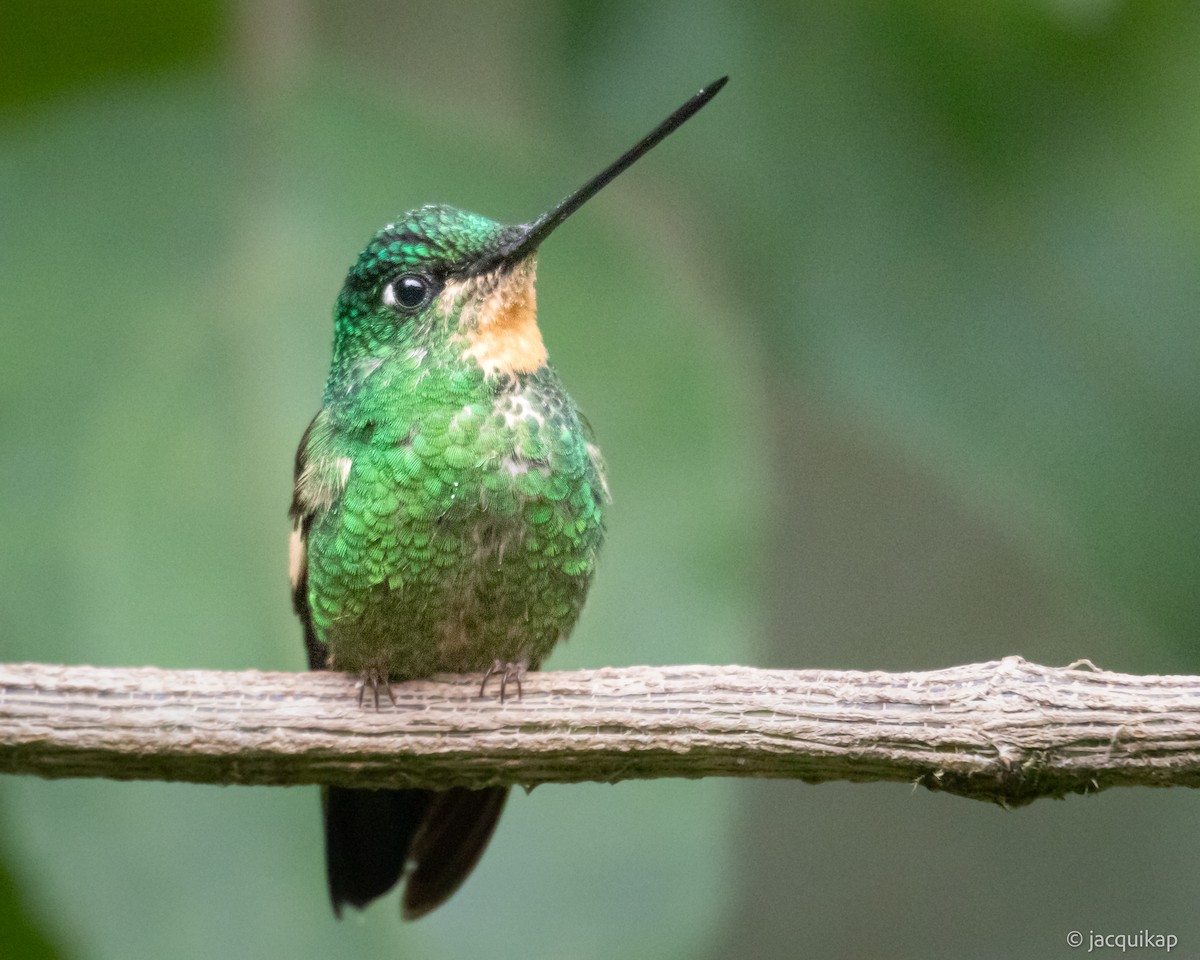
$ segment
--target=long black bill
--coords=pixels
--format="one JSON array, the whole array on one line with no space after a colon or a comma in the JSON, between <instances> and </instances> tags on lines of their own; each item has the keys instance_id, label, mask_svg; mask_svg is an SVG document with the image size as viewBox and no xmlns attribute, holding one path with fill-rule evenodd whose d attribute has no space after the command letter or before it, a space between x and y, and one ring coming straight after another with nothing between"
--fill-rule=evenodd
<instances>
[{"instance_id":1,"label":"long black bill","mask_svg":"<svg viewBox=\"0 0 1200 960\"><path fill-rule=\"evenodd\" d=\"M549 211L527 226L511 247L504 251L503 260L513 264L526 257L539 247L546 237L594 195L706 105L722 88L729 79L725 76L704 87L613 163Z\"/></svg>"}]
</instances>

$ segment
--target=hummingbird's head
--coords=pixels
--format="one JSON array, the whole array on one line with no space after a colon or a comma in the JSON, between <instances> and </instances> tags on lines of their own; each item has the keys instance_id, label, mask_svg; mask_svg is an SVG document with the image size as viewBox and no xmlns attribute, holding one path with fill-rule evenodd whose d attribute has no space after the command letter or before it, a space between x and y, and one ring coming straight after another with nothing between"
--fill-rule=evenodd
<instances>
[{"instance_id":1,"label":"hummingbird's head","mask_svg":"<svg viewBox=\"0 0 1200 960\"><path fill-rule=\"evenodd\" d=\"M376 233L350 270L335 309L334 369L329 387L352 390L388 359L399 360L417 369L436 358L473 361L487 377L534 372L546 362L546 352L536 320L535 272L537 250L544 239L590 198L707 103L728 79L722 78L697 93L619 159L532 223L511 227L449 206L435 205L414 209Z\"/></svg>"},{"instance_id":2,"label":"hummingbird's head","mask_svg":"<svg viewBox=\"0 0 1200 960\"><path fill-rule=\"evenodd\" d=\"M488 375L532 372L546 361L546 353L536 321L535 275L536 249L524 246L530 227L503 225L482 216L441 204L414 209L376 233L348 273L335 313L335 365L339 354L361 368L398 354L408 357L442 355L451 347L455 356L472 358Z\"/></svg>"}]
</instances>

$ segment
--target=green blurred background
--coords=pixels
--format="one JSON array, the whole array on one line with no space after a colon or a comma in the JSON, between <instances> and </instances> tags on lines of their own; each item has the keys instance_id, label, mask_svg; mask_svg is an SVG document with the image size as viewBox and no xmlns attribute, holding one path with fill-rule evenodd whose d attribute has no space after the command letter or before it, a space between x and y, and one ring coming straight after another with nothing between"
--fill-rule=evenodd
<instances>
[{"instance_id":1,"label":"green blurred background","mask_svg":"<svg viewBox=\"0 0 1200 960\"><path fill-rule=\"evenodd\" d=\"M609 542L584 622L550 667L705 661L829 668L930 668L1015 654L1057 665L1085 656L1108 669L1200 673L1200 439L1200 4L1100 0L821 2L406 4L366 0L54 3L0 7L0 530L0 659L182 667L300 669L304 659L286 588L285 516L294 446L318 403L328 358L331 305L346 268L373 230L409 206L443 200L507 221L527 220L598 170L707 80L732 74L721 97L554 236L541 255L540 318L553 358L602 439L614 493ZM0 956L81 958L244 957L1067 957L1067 931L1174 933L1186 955L1200 951L1200 799L1186 791L1118 791L1010 812L901 786L700 781L549 787L515 798L482 866L451 904L420 924L401 926L395 896L338 924L325 902L316 789L258 789L0 779Z\"/></svg>"}]
</instances>

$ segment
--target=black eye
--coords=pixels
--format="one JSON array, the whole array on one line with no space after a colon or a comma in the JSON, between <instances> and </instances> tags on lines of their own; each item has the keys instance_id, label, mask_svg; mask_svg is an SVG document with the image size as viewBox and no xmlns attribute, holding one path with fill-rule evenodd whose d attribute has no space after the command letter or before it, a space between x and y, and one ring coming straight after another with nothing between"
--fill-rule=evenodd
<instances>
[{"instance_id":1,"label":"black eye","mask_svg":"<svg viewBox=\"0 0 1200 960\"><path fill-rule=\"evenodd\" d=\"M382 296L383 303L407 311L413 311L425 305L432 299L434 284L431 278L416 274L404 274L394 279L385 286Z\"/></svg>"}]
</instances>

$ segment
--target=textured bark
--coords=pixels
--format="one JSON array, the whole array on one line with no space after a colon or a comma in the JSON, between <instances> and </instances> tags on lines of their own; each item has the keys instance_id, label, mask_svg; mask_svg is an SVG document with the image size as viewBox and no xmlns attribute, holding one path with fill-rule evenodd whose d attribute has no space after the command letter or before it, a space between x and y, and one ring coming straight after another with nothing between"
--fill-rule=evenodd
<instances>
[{"instance_id":1,"label":"textured bark","mask_svg":"<svg viewBox=\"0 0 1200 960\"><path fill-rule=\"evenodd\" d=\"M172 780L220 784L450 787L716 776L793 778L808 781L900 781L1009 805L1121 785L1200 786L1200 677L1134 676L1099 671L1086 664L1051 669L1014 658L929 672L776 671L732 666L642 667L528 674L521 697L498 702L496 678L480 698L478 676L452 676L394 685L395 706L382 693L380 709L357 703L354 678L338 673L274 673L0 664L0 772L56 777Z\"/></svg>"}]
</instances>

